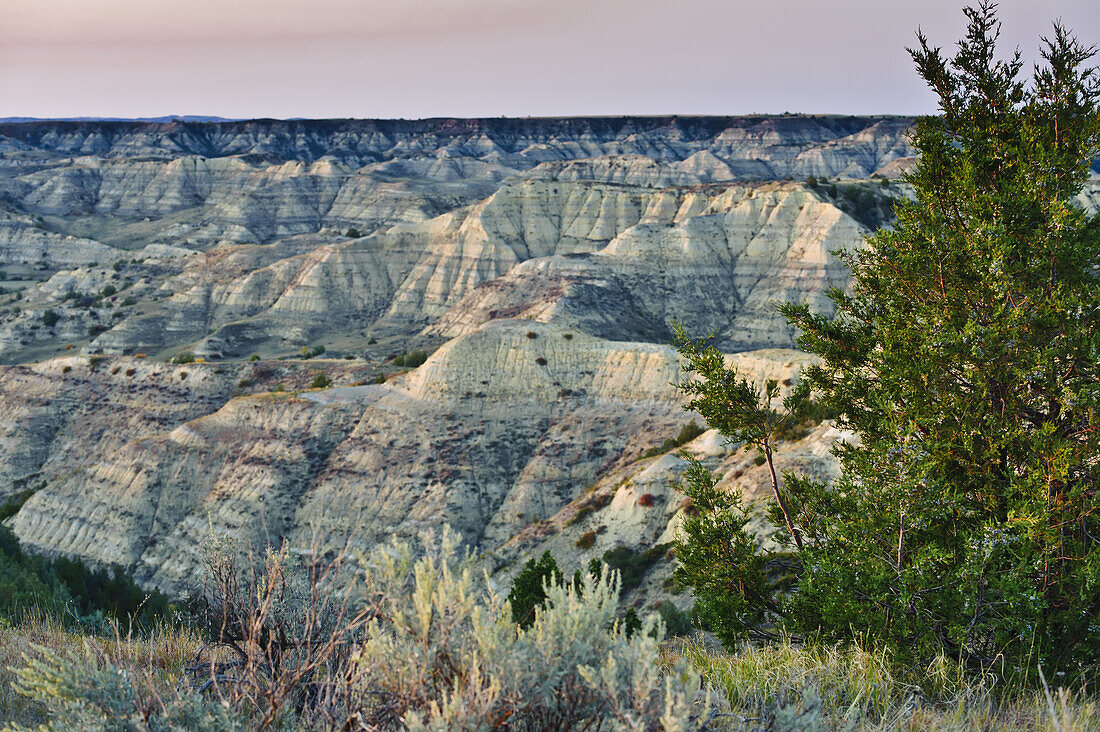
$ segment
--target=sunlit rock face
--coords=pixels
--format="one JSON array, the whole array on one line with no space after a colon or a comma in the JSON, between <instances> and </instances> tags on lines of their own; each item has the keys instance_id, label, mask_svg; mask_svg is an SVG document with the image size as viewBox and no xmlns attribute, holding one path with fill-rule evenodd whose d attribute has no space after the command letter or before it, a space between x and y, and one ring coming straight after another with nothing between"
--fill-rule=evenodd
<instances>
[{"instance_id":1,"label":"sunlit rock face","mask_svg":"<svg viewBox=\"0 0 1100 732\"><path fill-rule=\"evenodd\" d=\"M505 581L518 559L546 548L577 564L618 545L640 550L669 540L683 512L675 489L683 464L674 454L638 459L690 421L675 383L683 377L670 341L673 322L713 339L751 379L775 378L789 388L808 361L775 307L792 299L829 313L828 289L848 284L842 255L860 247L879 209L905 191L893 178L913 161L904 118L788 117L168 123L31 123L0 126L0 362L0 492L35 491L9 523L27 547L129 568L144 583L178 591L197 581L201 545L213 532L234 535L245 545L285 540L301 545L365 547L450 523ZM747 454L707 432L688 446L726 475L723 484L752 496L765 495L766 477ZM828 448L844 436L826 421L781 450L793 467L826 478L836 469ZM417 349L431 355L413 370L395 363ZM659 593L660 571L641 593Z\"/></svg>"}]
</instances>

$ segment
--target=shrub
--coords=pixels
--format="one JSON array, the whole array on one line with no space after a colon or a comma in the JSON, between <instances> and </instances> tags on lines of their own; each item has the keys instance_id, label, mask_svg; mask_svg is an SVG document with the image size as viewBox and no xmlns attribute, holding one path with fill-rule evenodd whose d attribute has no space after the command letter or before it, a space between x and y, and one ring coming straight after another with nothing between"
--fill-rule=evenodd
<instances>
[{"instance_id":1,"label":"shrub","mask_svg":"<svg viewBox=\"0 0 1100 732\"><path fill-rule=\"evenodd\" d=\"M47 327L52 327L58 323L61 317L55 311L48 309L42 313L41 319L43 324Z\"/></svg>"},{"instance_id":2,"label":"shrub","mask_svg":"<svg viewBox=\"0 0 1100 732\"><path fill-rule=\"evenodd\" d=\"M537 333L532 331L528 331L526 334L526 338L531 339L535 339L539 338Z\"/></svg>"},{"instance_id":3,"label":"shrub","mask_svg":"<svg viewBox=\"0 0 1100 732\"><path fill-rule=\"evenodd\" d=\"M639 586L655 562L666 554L668 547L662 544L652 547L641 553L624 546L617 547L604 553L603 562L610 568L619 572L621 576L621 589L627 591Z\"/></svg>"},{"instance_id":4,"label":"shrub","mask_svg":"<svg viewBox=\"0 0 1100 732\"><path fill-rule=\"evenodd\" d=\"M198 616L212 642L188 669L196 690L209 690L230 708L245 712L259 728L289 724L297 715L298 725L308 728L337 728L353 714L346 706L353 699L335 697L340 680L346 680L352 669L355 646L364 639L367 622L378 614L379 599L368 595L356 601L358 571L351 565L348 552L341 552L332 560L322 560L313 553L292 553L287 546L242 558L242 548L223 540L204 545L206 576ZM342 585L343 592L332 591Z\"/></svg>"},{"instance_id":5,"label":"shrub","mask_svg":"<svg viewBox=\"0 0 1100 732\"><path fill-rule=\"evenodd\" d=\"M610 728L682 730L691 726L691 703L700 687L698 674L687 664L676 662L665 672L657 661L663 630L657 617L647 617L640 631L628 639L616 617L618 598L614 574L601 579L586 574L580 585L548 583L545 601L526 628L512 622L501 599L477 593L474 574L462 561L456 561L445 534L438 550L430 551L410 569L407 552L387 561L375 582L401 588L414 576L418 612L409 612L407 601L380 614L384 620L362 648L357 668L364 674L365 688L394 705L388 717L366 716L367 728L387 726L403 716L410 730L503 727L522 730Z\"/></svg>"},{"instance_id":6,"label":"shrub","mask_svg":"<svg viewBox=\"0 0 1100 732\"><path fill-rule=\"evenodd\" d=\"M799 411L799 421L788 421L778 425L773 435L777 440L794 441L805 438L811 430L825 420L836 419L839 415L835 409L818 401L808 399Z\"/></svg>"},{"instance_id":7,"label":"shrub","mask_svg":"<svg viewBox=\"0 0 1100 732\"><path fill-rule=\"evenodd\" d=\"M250 362L255 362L260 360L260 356L257 354L252 354L249 359Z\"/></svg>"},{"instance_id":8,"label":"shrub","mask_svg":"<svg viewBox=\"0 0 1100 732\"><path fill-rule=\"evenodd\" d=\"M657 612L664 623L667 635L671 637L690 635L695 628L692 618L692 613L679 610L674 603L665 600L657 608Z\"/></svg>"},{"instance_id":9,"label":"shrub","mask_svg":"<svg viewBox=\"0 0 1100 732\"><path fill-rule=\"evenodd\" d=\"M316 374L311 383L311 388L316 389L321 389L329 386L333 381L323 373Z\"/></svg>"},{"instance_id":10,"label":"shrub","mask_svg":"<svg viewBox=\"0 0 1100 732\"><path fill-rule=\"evenodd\" d=\"M242 732L251 728L238 711L218 701L183 689L158 688L148 674L130 673L98 648L86 646L83 652L71 648L60 651L37 647L35 656L25 655L23 666L15 670L12 688L18 693L42 705L51 723L38 728L42 730L186 730Z\"/></svg>"},{"instance_id":11,"label":"shrub","mask_svg":"<svg viewBox=\"0 0 1100 732\"><path fill-rule=\"evenodd\" d=\"M43 652L16 671L18 691L43 703L58 729L391 729L430 730L506 728L520 730L612 728L679 731L694 727L692 704L701 687L699 674L685 658L662 662L659 647L665 631L658 616L616 618L618 599L616 574L581 576L579 585L549 583L544 602L526 628L515 623L507 601L478 580L469 556L456 555L457 538L446 529L439 540L429 536L422 551L396 541L356 560L318 561L316 551L298 555L285 549L242 560L238 549L218 543L207 549L207 587L200 616L213 641L188 668L189 684L157 686L156 675L133 673L105 655ZM709 718L709 701L698 711Z\"/></svg>"},{"instance_id":12,"label":"shrub","mask_svg":"<svg viewBox=\"0 0 1100 732\"><path fill-rule=\"evenodd\" d=\"M588 504L580 506L567 525L572 525L578 523L594 513L594 507Z\"/></svg>"},{"instance_id":13,"label":"shrub","mask_svg":"<svg viewBox=\"0 0 1100 732\"><path fill-rule=\"evenodd\" d=\"M349 238L359 238L362 236L360 232L357 228L351 227L346 230L345 235Z\"/></svg>"},{"instance_id":14,"label":"shrub","mask_svg":"<svg viewBox=\"0 0 1100 732\"><path fill-rule=\"evenodd\" d=\"M649 493L644 493L638 497L637 502L638 505L644 507L650 507L655 504L656 498L653 494Z\"/></svg>"},{"instance_id":15,"label":"shrub","mask_svg":"<svg viewBox=\"0 0 1100 732\"><path fill-rule=\"evenodd\" d=\"M596 531L589 531L585 533L575 541L575 546L585 551L595 545L596 539Z\"/></svg>"},{"instance_id":16,"label":"shrub","mask_svg":"<svg viewBox=\"0 0 1100 732\"><path fill-rule=\"evenodd\" d=\"M562 583L562 574L548 549L538 560L531 557L515 579L508 597L514 622L525 628L534 622L536 608L540 607L546 602L548 586Z\"/></svg>"},{"instance_id":17,"label":"shrub","mask_svg":"<svg viewBox=\"0 0 1100 732\"><path fill-rule=\"evenodd\" d=\"M649 458L664 454L684 445L697 437L707 430L699 426L693 419L686 424L682 426L678 434L672 438L668 438L660 445L645 451L642 455L642 458Z\"/></svg>"},{"instance_id":18,"label":"shrub","mask_svg":"<svg viewBox=\"0 0 1100 732\"><path fill-rule=\"evenodd\" d=\"M543 357L540 356L535 359L537 365L543 366L547 365L547 359Z\"/></svg>"},{"instance_id":19,"label":"shrub","mask_svg":"<svg viewBox=\"0 0 1100 732\"><path fill-rule=\"evenodd\" d=\"M115 295L117 292L117 288L112 284L108 284L104 286L100 292L100 297L109 297Z\"/></svg>"},{"instance_id":20,"label":"shrub","mask_svg":"<svg viewBox=\"0 0 1100 732\"><path fill-rule=\"evenodd\" d=\"M170 363L177 365L190 364L195 362L195 355L190 352L185 351L178 353L170 359Z\"/></svg>"},{"instance_id":21,"label":"shrub","mask_svg":"<svg viewBox=\"0 0 1100 732\"><path fill-rule=\"evenodd\" d=\"M409 368L415 368L424 363L428 359L428 354L422 350L415 350L410 352L403 352L393 357L392 362L394 365Z\"/></svg>"}]
</instances>

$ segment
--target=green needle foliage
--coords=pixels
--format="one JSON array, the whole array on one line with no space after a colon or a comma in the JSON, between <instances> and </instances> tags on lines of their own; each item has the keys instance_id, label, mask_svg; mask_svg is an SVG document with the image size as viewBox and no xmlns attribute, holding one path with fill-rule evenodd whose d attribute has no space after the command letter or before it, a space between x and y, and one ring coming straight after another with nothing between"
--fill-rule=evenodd
<instances>
[{"instance_id":1,"label":"green needle foliage","mask_svg":"<svg viewBox=\"0 0 1100 732\"><path fill-rule=\"evenodd\" d=\"M535 621L535 610L545 604L547 597L547 587L562 585L562 574L555 560L548 550L538 560L531 558L516 578L507 599L510 603L513 621L523 628L529 627Z\"/></svg>"},{"instance_id":2,"label":"green needle foliage","mask_svg":"<svg viewBox=\"0 0 1100 732\"><path fill-rule=\"evenodd\" d=\"M708 586L706 576L687 577L715 614L727 602L732 629L758 627L769 621L787 633L828 641L862 637L885 644L899 664L922 664L942 652L972 665L1031 675L1038 669L1088 676L1100 662L1100 221L1074 202L1100 149L1100 85L1096 70L1087 66L1094 54L1059 25L1042 46L1043 65L1025 82L1018 53L999 61L995 55L999 28L993 3L967 9L968 32L949 59L918 33L919 47L910 51L920 74L938 96L942 115L919 119L911 138L921 157L907 178L916 195L897 204L895 229L876 233L850 261L854 282L848 292L834 291L835 319L789 303L782 311L801 331L800 346L822 359L804 381L860 440L837 448L842 474L831 486L789 476L784 489L791 520L805 542L796 554L794 590L782 593L764 557L746 558L740 508L714 499L713 518L686 527L685 543L708 542L725 582ZM751 425L753 412L745 386L716 370L701 374L716 394L727 393L726 425L706 420L728 434ZM705 497L705 480L689 473L688 491ZM734 538L721 535L720 519Z\"/></svg>"},{"instance_id":3,"label":"green needle foliage","mask_svg":"<svg viewBox=\"0 0 1100 732\"><path fill-rule=\"evenodd\" d=\"M780 489L774 463L776 433L799 421L802 417L802 411L809 403L810 388L807 382L801 382L783 402L783 410L772 407L779 397L779 383L775 380L767 380L763 389L759 389L736 371L726 366L724 354L705 340L692 341L680 324L674 324L677 348L686 360L684 373L698 375L698 379L689 378L678 386L691 399L684 408L702 415L707 423L733 442L742 442L757 449L769 466L772 490L784 525L799 550L803 548L801 533L794 525L789 509Z\"/></svg>"},{"instance_id":4,"label":"green needle foliage","mask_svg":"<svg viewBox=\"0 0 1100 732\"><path fill-rule=\"evenodd\" d=\"M741 503L740 495L718 489L714 476L700 463L684 453L690 464L685 474L683 489L692 502L675 547L679 565L675 571L675 578L680 584L693 587L697 599L696 610L699 616L727 647L734 647L743 638L766 641L778 639L769 628L780 618L776 584L768 579L766 566L771 558L758 551L755 540L746 529L749 518Z\"/></svg>"}]
</instances>

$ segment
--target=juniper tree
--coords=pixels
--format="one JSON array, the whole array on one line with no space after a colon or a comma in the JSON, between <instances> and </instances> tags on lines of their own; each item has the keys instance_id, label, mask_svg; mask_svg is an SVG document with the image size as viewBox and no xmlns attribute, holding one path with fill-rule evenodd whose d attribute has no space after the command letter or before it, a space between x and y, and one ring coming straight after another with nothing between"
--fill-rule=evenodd
<instances>
[{"instance_id":1,"label":"juniper tree","mask_svg":"<svg viewBox=\"0 0 1100 732\"><path fill-rule=\"evenodd\" d=\"M799 345L822 359L805 380L860 438L837 449L842 475L830 486L799 478L785 485L793 521L804 537L795 592L776 596L776 622L789 631L828 640L865 636L886 643L901 662L920 662L942 652L973 662L1033 673L1039 664L1075 673L1095 669L1100 658L1100 300L1100 217L1083 209L1077 199L1100 148L1100 82L1089 60L1095 55L1058 24L1042 44L1042 64L1024 81L1020 55L995 56L999 28L993 3L967 9L968 33L949 57L918 32L918 46L910 51L918 71L939 98L940 115L918 119L911 137L920 159L906 176L914 196L895 205L896 227L876 233L850 260L852 286L832 293L835 318L789 303L782 311L801 332Z\"/></svg>"},{"instance_id":2,"label":"juniper tree","mask_svg":"<svg viewBox=\"0 0 1100 732\"><path fill-rule=\"evenodd\" d=\"M731 442L744 443L747 448L756 448L768 466L773 495L785 527L799 550L803 548L801 534L793 522L780 488L774 462L775 433L800 418L800 409L808 402L809 384L801 382L783 402L781 410L774 406L779 396L778 380L768 379L761 389L757 387L735 369L727 366L724 355L705 339L694 342L679 323L674 325L678 350L685 359L684 370L686 374L695 374L700 378L688 378L677 386L691 398L684 408L696 412Z\"/></svg>"},{"instance_id":3,"label":"juniper tree","mask_svg":"<svg viewBox=\"0 0 1100 732\"><path fill-rule=\"evenodd\" d=\"M562 574L552 554L548 550L538 559L530 558L514 581L508 597L514 622L525 628L530 626L535 621L535 610L545 604L547 596L547 588L551 585L562 585Z\"/></svg>"}]
</instances>

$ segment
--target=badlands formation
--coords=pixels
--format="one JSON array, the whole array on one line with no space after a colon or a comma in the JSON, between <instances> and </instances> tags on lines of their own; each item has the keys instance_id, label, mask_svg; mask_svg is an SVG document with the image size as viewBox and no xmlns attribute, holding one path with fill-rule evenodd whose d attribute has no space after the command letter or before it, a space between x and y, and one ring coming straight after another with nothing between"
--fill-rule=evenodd
<instances>
[{"instance_id":1,"label":"badlands formation","mask_svg":"<svg viewBox=\"0 0 1100 732\"><path fill-rule=\"evenodd\" d=\"M21 123L0 127L0 406L0 493L30 495L9 524L27 547L124 567L145 584L176 591L195 586L203 543L213 534L230 534L245 546L287 539L300 546L362 546L451 524L505 583L524 558L549 548L568 571L617 546L640 552L669 542L686 507L676 488L684 464L672 450L653 450L690 420L676 389L679 361L668 344L673 320L714 339L748 375L792 384L807 361L775 307L796 299L828 313L827 290L848 282L840 256L888 218L890 200L905 194L895 177L911 160L904 118L773 117L498 120ZM753 456L707 431L686 446L750 499L764 496L766 475ZM842 435L829 421L803 429L780 448L780 467L827 477L836 469L828 450ZM653 602L671 565L658 549L633 602ZM430 353L423 365L405 366L407 352Z\"/></svg>"}]
</instances>

